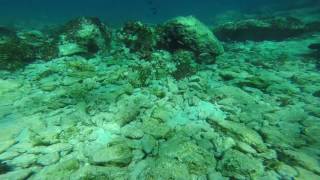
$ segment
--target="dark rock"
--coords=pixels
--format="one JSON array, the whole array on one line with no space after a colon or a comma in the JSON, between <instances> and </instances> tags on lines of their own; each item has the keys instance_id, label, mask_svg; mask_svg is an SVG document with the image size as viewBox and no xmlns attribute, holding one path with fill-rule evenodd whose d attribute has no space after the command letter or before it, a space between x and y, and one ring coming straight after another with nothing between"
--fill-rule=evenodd
<instances>
[{"instance_id":1,"label":"dark rock","mask_svg":"<svg viewBox=\"0 0 320 180\"><path fill-rule=\"evenodd\" d=\"M320 51L320 43L314 43L312 44L311 44L307 47L310 49Z\"/></svg>"},{"instance_id":2,"label":"dark rock","mask_svg":"<svg viewBox=\"0 0 320 180\"><path fill-rule=\"evenodd\" d=\"M305 24L298 19L291 17L272 17L274 18L256 19L249 19L235 22L231 22L221 25L214 29L214 32L218 38L223 41L244 41L248 40L257 41L271 40L280 41L288 38L295 37L301 35L307 31Z\"/></svg>"},{"instance_id":3,"label":"dark rock","mask_svg":"<svg viewBox=\"0 0 320 180\"><path fill-rule=\"evenodd\" d=\"M320 30L320 21L315 21L313 22L307 23L306 26L309 32L319 32Z\"/></svg>"},{"instance_id":4,"label":"dark rock","mask_svg":"<svg viewBox=\"0 0 320 180\"><path fill-rule=\"evenodd\" d=\"M0 174L6 174L6 173L11 171L12 169L13 168L9 166L5 163L1 161L3 160L0 160Z\"/></svg>"}]
</instances>

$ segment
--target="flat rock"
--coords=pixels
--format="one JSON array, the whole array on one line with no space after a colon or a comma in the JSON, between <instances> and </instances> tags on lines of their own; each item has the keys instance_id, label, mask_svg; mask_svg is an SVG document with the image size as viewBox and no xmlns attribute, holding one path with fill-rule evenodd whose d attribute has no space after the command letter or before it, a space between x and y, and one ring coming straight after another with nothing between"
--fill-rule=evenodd
<instances>
[{"instance_id":1,"label":"flat rock","mask_svg":"<svg viewBox=\"0 0 320 180\"><path fill-rule=\"evenodd\" d=\"M316 173L320 174L320 167L319 162L316 157L311 156L303 152L296 151L292 150L283 150L281 153L283 154L285 159L282 159L289 162L293 162L292 161L300 165L306 169L315 173Z\"/></svg>"},{"instance_id":2,"label":"flat rock","mask_svg":"<svg viewBox=\"0 0 320 180\"><path fill-rule=\"evenodd\" d=\"M128 145L126 144L121 144L123 143L119 144L116 144L111 146L107 145L103 146L99 148L90 155L90 159L93 164L102 165L106 165L111 164L123 166L121 165L128 165L131 161L133 157L132 151Z\"/></svg>"},{"instance_id":3,"label":"flat rock","mask_svg":"<svg viewBox=\"0 0 320 180\"><path fill-rule=\"evenodd\" d=\"M300 167L296 167L294 168L298 171L299 175L294 179L299 180L316 180L320 179L320 176L312 172Z\"/></svg>"},{"instance_id":4,"label":"flat rock","mask_svg":"<svg viewBox=\"0 0 320 180\"><path fill-rule=\"evenodd\" d=\"M38 161L37 159L37 163L43 166L47 166L55 163L59 161L60 157L59 153L57 151L56 153L52 153L39 156Z\"/></svg>"},{"instance_id":5,"label":"flat rock","mask_svg":"<svg viewBox=\"0 0 320 180\"><path fill-rule=\"evenodd\" d=\"M18 141L15 140L8 140L0 142L0 154L4 152Z\"/></svg>"},{"instance_id":6,"label":"flat rock","mask_svg":"<svg viewBox=\"0 0 320 180\"><path fill-rule=\"evenodd\" d=\"M221 128L223 132L232 136L236 139L238 139L254 147L258 152L262 152L266 150L267 149L266 146L263 141L262 137L257 132L241 123L230 121L218 121L214 119L210 119L210 116L208 122L215 125L216 125L220 128Z\"/></svg>"},{"instance_id":7,"label":"flat rock","mask_svg":"<svg viewBox=\"0 0 320 180\"><path fill-rule=\"evenodd\" d=\"M37 156L33 154L22 154L11 161L10 164L12 164L18 167L27 168L34 164L37 160Z\"/></svg>"},{"instance_id":8,"label":"flat rock","mask_svg":"<svg viewBox=\"0 0 320 180\"><path fill-rule=\"evenodd\" d=\"M142 148L144 152L148 154L152 152L155 148L157 144L157 141L153 137L149 135L145 135L142 139L141 142Z\"/></svg>"},{"instance_id":9,"label":"flat rock","mask_svg":"<svg viewBox=\"0 0 320 180\"><path fill-rule=\"evenodd\" d=\"M32 170L30 169L22 169L24 170L19 170L10 172L2 175L0 175L0 179L3 180L24 180L28 178L32 173Z\"/></svg>"},{"instance_id":10,"label":"flat rock","mask_svg":"<svg viewBox=\"0 0 320 180\"><path fill-rule=\"evenodd\" d=\"M238 179L254 179L263 175L264 171L264 167L261 160L253 158L252 156L249 156L236 150L229 150L224 154L223 158L218 164L218 168L222 173L225 176L232 177Z\"/></svg>"}]
</instances>

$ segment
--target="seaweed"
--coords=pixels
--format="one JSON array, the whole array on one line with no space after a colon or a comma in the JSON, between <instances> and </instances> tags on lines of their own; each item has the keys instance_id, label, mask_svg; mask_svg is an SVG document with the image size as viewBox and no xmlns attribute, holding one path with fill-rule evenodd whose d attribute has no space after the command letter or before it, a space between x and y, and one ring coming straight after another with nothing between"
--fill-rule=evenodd
<instances>
[{"instance_id":1,"label":"seaweed","mask_svg":"<svg viewBox=\"0 0 320 180\"><path fill-rule=\"evenodd\" d=\"M155 48L157 41L157 35L154 28L150 26L148 26L138 21L139 22L127 22L121 30L119 34L119 38L125 45L128 48L133 52L139 52L143 54L141 55L148 54L148 52L152 52Z\"/></svg>"},{"instance_id":2,"label":"seaweed","mask_svg":"<svg viewBox=\"0 0 320 180\"><path fill-rule=\"evenodd\" d=\"M193 53L189 51L178 51L174 56L173 58L176 63L176 71L173 72L173 76L176 80L180 80L187 77L192 75L196 73L198 69L198 65L195 62Z\"/></svg>"}]
</instances>

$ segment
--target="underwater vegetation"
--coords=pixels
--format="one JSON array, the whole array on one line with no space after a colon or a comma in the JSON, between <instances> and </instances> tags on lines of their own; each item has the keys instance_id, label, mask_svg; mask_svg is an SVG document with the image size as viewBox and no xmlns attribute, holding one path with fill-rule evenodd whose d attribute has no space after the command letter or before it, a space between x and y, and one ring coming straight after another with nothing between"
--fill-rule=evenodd
<instances>
[{"instance_id":1,"label":"underwater vegetation","mask_svg":"<svg viewBox=\"0 0 320 180\"><path fill-rule=\"evenodd\" d=\"M284 15L263 17L259 14L225 23L216 24L213 28L193 16L176 17L157 24L149 24L138 21L128 21L118 28L108 26L96 17L79 17L48 30L0 27L0 179L28 179L32 180L53 179L106 179L187 180L191 179L218 180L236 179L243 180L276 180L280 179L315 180L320 179L320 111L319 30L316 21L306 21L301 18ZM146 1L153 8L153 1Z\"/></svg>"}]
</instances>

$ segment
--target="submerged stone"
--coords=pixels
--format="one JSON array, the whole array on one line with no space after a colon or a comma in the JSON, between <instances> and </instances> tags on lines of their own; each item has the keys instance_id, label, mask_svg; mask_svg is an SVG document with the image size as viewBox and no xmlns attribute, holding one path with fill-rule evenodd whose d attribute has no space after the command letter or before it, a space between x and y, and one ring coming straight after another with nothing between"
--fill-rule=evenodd
<instances>
[{"instance_id":1,"label":"submerged stone","mask_svg":"<svg viewBox=\"0 0 320 180\"><path fill-rule=\"evenodd\" d=\"M243 41L250 40L254 41L275 40L283 40L291 37L295 37L306 33L306 29L305 24L298 19L291 17L271 17L273 18L259 19L252 19L242 20L234 22L230 22L217 27L214 30L215 33L220 40L227 41L229 40L234 41Z\"/></svg>"},{"instance_id":2,"label":"submerged stone","mask_svg":"<svg viewBox=\"0 0 320 180\"><path fill-rule=\"evenodd\" d=\"M18 37L16 33L16 32L6 28L0 27L0 69L11 70L15 70L34 60L35 60L35 53L31 46L21 41Z\"/></svg>"},{"instance_id":3,"label":"submerged stone","mask_svg":"<svg viewBox=\"0 0 320 180\"><path fill-rule=\"evenodd\" d=\"M0 160L0 176L2 174L6 174L8 172L12 170L12 168L8 165L5 163L1 161L3 160Z\"/></svg>"},{"instance_id":4,"label":"submerged stone","mask_svg":"<svg viewBox=\"0 0 320 180\"><path fill-rule=\"evenodd\" d=\"M80 163L77 159L73 158L72 158L70 159L63 160L58 163L51 166L45 166L41 171L31 177L34 180L53 179L69 179L75 176L72 174L78 170L80 166Z\"/></svg>"},{"instance_id":5,"label":"submerged stone","mask_svg":"<svg viewBox=\"0 0 320 180\"><path fill-rule=\"evenodd\" d=\"M133 52L138 52L140 53L147 58L146 56L152 52L156 47L158 39L158 35L155 27L149 26L138 21L139 22L128 22L123 26L118 34L118 39L119 37L120 41L124 43L126 47L130 49Z\"/></svg>"},{"instance_id":6,"label":"submerged stone","mask_svg":"<svg viewBox=\"0 0 320 180\"><path fill-rule=\"evenodd\" d=\"M60 56L81 55L93 55L98 52L106 49L109 47L111 40L111 34L107 28L98 18L86 17L81 17L70 21L63 26L58 34L59 34L58 39L58 50Z\"/></svg>"},{"instance_id":7,"label":"submerged stone","mask_svg":"<svg viewBox=\"0 0 320 180\"><path fill-rule=\"evenodd\" d=\"M261 160L253 158L253 157L247 155L236 150L229 150L224 154L223 158L218 164L218 168L222 173L225 176L232 177L238 179L255 179L260 176L262 176L264 172L264 167Z\"/></svg>"},{"instance_id":8,"label":"submerged stone","mask_svg":"<svg viewBox=\"0 0 320 180\"><path fill-rule=\"evenodd\" d=\"M142 170L142 172L138 175L137 179L166 179L185 180L191 180L190 175L188 171L187 165L184 164L175 159L168 158L164 157L161 157L157 158L151 158L144 160L145 166Z\"/></svg>"},{"instance_id":9,"label":"submerged stone","mask_svg":"<svg viewBox=\"0 0 320 180\"><path fill-rule=\"evenodd\" d=\"M28 178L33 172L31 169L22 169L20 170L13 171L2 175L1 174L0 172L0 179L7 180L23 180Z\"/></svg>"},{"instance_id":10,"label":"submerged stone","mask_svg":"<svg viewBox=\"0 0 320 180\"><path fill-rule=\"evenodd\" d=\"M163 30L161 40L162 47L168 50L173 52L179 50L185 50L192 51L196 58L198 63L209 64L214 63L217 56L221 55L224 51L223 47L209 28L202 23L194 17L190 16L186 17L179 17L174 19L167 22L162 26Z\"/></svg>"},{"instance_id":11,"label":"submerged stone","mask_svg":"<svg viewBox=\"0 0 320 180\"><path fill-rule=\"evenodd\" d=\"M130 147L127 144L123 143L119 143L121 144L110 145L106 145L100 148L93 152L89 155L92 163L98 165L113 165L124 166L128 165L131 161L133 157L132 151Z\"/></svg>"},{"instance_id":12,"label":"submerged stone","mask_svg":"<svg viewBox=\"0 0 320 180\"><path fill-rule=\"evenodd\" d=\"M192 174L200 175L204 175L208 173L209 167L215 167L216 163L216 161L214 157L210 152L194 143L187 138L182 136L176 135L178 136L176 136L161 144L160 143L159 151L159 155L162 157L166 157L172 159L178 159L181 164L185 164L188 168L189 173Z\"/></svg>"},{"instance_id":13,"label":"submerged stone","mask_svg":"<svg viewBox=\"0 0 320 180\"><path fill-rule=\"evenodd\" d=\"M262 137L257 132L252 129L248 127L243 124L231 121L218 121L214 119L210 119L210 116L208 122L214 125L216 125L224 132L229 135L230 135L239 140L245 142L250 145L251 145L259 152L263 152L267 150L267 148L263 141Z\"/></svg>"}]
</instances>

